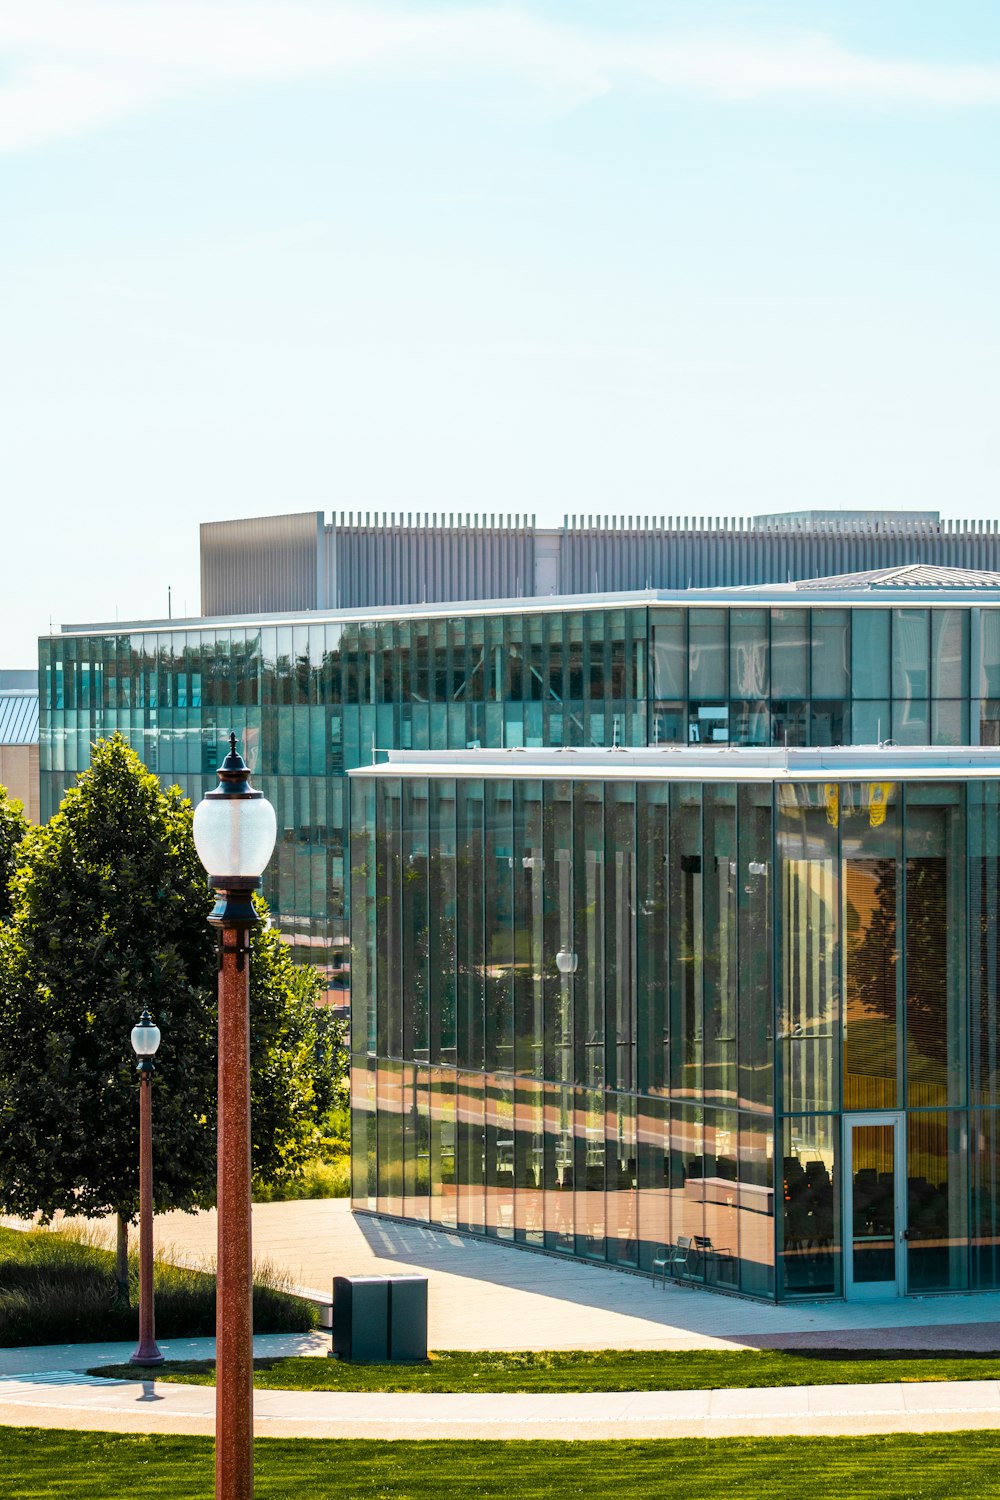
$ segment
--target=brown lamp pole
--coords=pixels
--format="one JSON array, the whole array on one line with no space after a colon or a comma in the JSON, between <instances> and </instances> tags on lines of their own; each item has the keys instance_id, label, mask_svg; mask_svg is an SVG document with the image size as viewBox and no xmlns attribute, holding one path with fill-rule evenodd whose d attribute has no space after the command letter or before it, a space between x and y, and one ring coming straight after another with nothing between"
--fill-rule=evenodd
<instances>
[{"instance_id":1,"label":"brown lamp pole","mask_svg":"<svg viewBox=\"0 0 1000 1500\"><path fill-rule=\"evenodd\" d=\"M208 921L219 930L218 1020L218 1234L216 1336L216 1500L251 1500L253 1489L253 1400L250 1079L249 1058L249 972L251 928L260 922L253 906L253 893L274 848L276 829L274 810L261 793L250 788L250 772L236 749L236 734L232 734L229 753L218 771L220 785L203 799L194 814L194 842L218 898Z\"/></svg>"},{"instance_id":2,"label":"brown lamp pole","mask_svg":"<svg viewBox=\"0 0 1000 1500\"><path fill-rule=\"evenodd\" d=\"M148 1009L144 1008L137 1026L131 1031L131 1043L137 1057L140 1082L140 1240L139 1339L137 1347L130 1357L130 1364L145 1366L160 1365L164 1357L155 1342L154 1323L152 1147L152 1080L154 1068L153 1059L160 1043L161 1034L149 1014Z\"/></svg>"}]
</instances>

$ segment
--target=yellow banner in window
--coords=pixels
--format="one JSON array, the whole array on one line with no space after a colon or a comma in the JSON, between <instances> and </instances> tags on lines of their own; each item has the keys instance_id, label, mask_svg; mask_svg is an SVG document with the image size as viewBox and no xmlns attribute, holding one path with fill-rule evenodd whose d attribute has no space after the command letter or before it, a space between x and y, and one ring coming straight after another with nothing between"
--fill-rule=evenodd
<instances>
[{"instance_id":1,"label":"yellow banner in window","mask_svg":"<svg viewBox=\"0 0 1000 1500\"><path fill-rule=\"evenodd\" d=\"M872 828L884 825L888 803L894 784L890 783L869 783L868 788L869 821Z\"/></svg>"},{"instance_id":2,"label":"yellow banner in window","mask_svg":"<svg viewBox=\"0 0 1000 1500\"><path fill-rule=\"evenodd\" d=\"M828 824L832 827L837 827L839 823L840 808L839 799L839 786L835 783L824 784L824 794L826 806L826 816Z\"/></svg>"}]
</instances>

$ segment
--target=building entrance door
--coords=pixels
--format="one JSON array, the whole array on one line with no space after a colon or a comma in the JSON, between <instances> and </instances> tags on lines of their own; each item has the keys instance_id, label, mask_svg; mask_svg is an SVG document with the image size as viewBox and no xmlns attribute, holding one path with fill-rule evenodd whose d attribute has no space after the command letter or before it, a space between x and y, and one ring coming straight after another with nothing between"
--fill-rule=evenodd
<instances>
[{"instance_id":1,"label":"building entrance door","mask_svg":"<svg viewBox=\"0 0 1000 1500\"><path fill-rule=\"evenodd\" d=\"M906 1195L904 1121L903 1113L878 1112L845 1114L843 1160L844 1201L845 1297L849 1300L884 1299L904 1295Z\"/></svg>"}]
</instances>

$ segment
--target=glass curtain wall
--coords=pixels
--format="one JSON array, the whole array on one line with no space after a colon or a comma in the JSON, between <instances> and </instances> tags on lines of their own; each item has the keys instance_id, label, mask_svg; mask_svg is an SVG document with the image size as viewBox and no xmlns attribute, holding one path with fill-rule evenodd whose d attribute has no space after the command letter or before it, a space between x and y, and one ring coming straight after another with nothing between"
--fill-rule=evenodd
<instances>
[{"instance_id":1,"label":"glass curtain wall","mask_svg":"<svg viewBox=\"0 0 1000 1500\"><path fill-rule=\"evenodd\" d=\"M1000 1286L1000 1129L997 1125L1000 967L995 915L1000 879L1000 796L994 783L830 783L721 785L680 782L357 776L353 785L355 831L352 837L354 1201L534 1246L647 1270L665 1253L675 1278L766 1298L842 1295L841 1139L845 1112L902 1111L906 1119L907 1285L912 1292Z\"/></svg>"},{"instance_id":2,"label":"glass curtain wall","mask_svg":"<svg viewBox=\"0 0 1000 1500\"><path fill-rule=\"evenodd\" d=\"M898 744L968 744L973 727L982 743L1000 743L1000 611L962 608L860 608L833 602L825 607L650 609L650 743L814 745L871 744L891 739ZM978 682L973 682L972 661L979 658Z\"/></svg>"},{"instance_id":3,"label":"glass curtain wall","mask_svg":"<svg viewBox=\"0 0 1000 1500\"><path fill-rule=\"evenodd\" d=\"M351 845L357 984L372 990L374 1006L357 994L353 1070L364 1118L355 1163L355 1201L370 1202L368 1138L378 1151L402 1150L403 1163L375 1174L382 1210L441 1222L582 1257L648 1269L662 1244L682 1247L675 1274L686 1280L773 1297L775 1261L774 1143L769 939L772 805L770 787L735 788L578 780L361 778L354 782L355 817L374 821ZM457 1104L441 1121L443 1145L435 1148L434 1047ZM443 933L444 954L428 962L427 934ZM368 1127L368 1077L375 1071L375 1129ZM447 1064L443 1041L454 1023L454 1061ZM398 1125L378 1125L384 1110L402 1112ZM448 1180L435 1177L437 1154L447 1161Z\"/></svg>"},{"instance_id":4,"label":"glass curtain wall","mask_svg":"<svg viewBox=\"0 0 1000 1500\"><path fill-rule=\"evenodd\" d=\"M380 748L569 747L689 743L753 745L867 743L1000 743L1000 609L951 607L857 607L834 599L828 606L645 607L366 621L259 622L48 637L40 642L40 790L42 819L49 818L76 774L87 767L94 739L120 730L166 784L176 783L195 802L211 787L230 729L236 728L256 780L277 808L279 844L265 877L265 897L296 957L316 963L326 975L330 1003L350 1002L348 816L343 774L370 761ZM692 1067L716 1068L716 1036L691 1032ZM714 956L704 973L691 973L688 986L720 983ZM708 921L715 920L716 872L687 873L711 884ZM603 866L608 892L615 877Z\"/></svg>"}]
</instances>

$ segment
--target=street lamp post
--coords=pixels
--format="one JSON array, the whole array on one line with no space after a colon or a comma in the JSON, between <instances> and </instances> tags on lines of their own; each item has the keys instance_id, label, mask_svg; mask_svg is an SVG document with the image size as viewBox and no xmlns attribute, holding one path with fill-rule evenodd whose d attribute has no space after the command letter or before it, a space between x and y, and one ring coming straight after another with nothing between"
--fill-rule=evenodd
<instances>
[{"instance_id":1,"label":"street lamp post","mask_svg":"<svg viewBox=\"0 0 1000 1500\"><path fill-rule=\"evenodd\" d=\"M253 1493L253 1431L251 1169L249 1041L249 956L251 928L259 922L252 899L276 842L275 810L260 792L250 788L250 774L231 734L229 753L218 770L219 786L205 796L194 812L194 842L218 900L207 920L219 930L218 1021L218 1233L216 1335L216 1500L249 1500Z\"/></svg>"},{"instance_id":2,"label":"street lamp post","mask_svg":"<svg viewBox=\"0 0 1000 1500\"><path fill-rule=\"evenodd\" d=\"M153 1059L160 1043L161 1033L144 1006L138 1024L131 1030L131 1044L137 1057L140 1080L140 1238L139 1341L129 1363L142 1366L153 1366L164 1362L155 1340L153 1268L152 1119L152 1079L154 1067Z\"/></svg>"}]
</instances>

